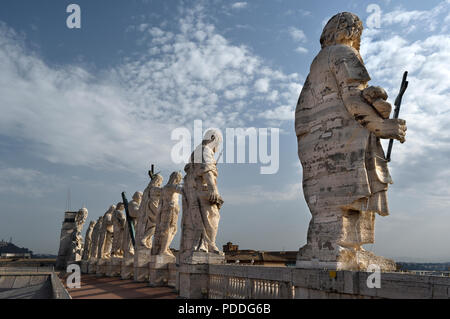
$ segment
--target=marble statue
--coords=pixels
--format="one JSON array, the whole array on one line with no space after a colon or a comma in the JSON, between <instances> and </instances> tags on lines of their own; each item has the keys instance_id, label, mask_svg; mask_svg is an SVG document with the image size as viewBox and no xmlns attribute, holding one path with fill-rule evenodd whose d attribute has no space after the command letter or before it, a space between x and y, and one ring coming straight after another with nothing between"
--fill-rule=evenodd
<instances>
[{"instance_id":1,"label":"marble statue","mask_svg":"<svg viewBox=\"0 0 450 319\"><path fill-rule=\"evenodd\" d=\"M149 174L151 178L150 182L143 193L138 213L136 232L136 243L134 259L134 280L140 282L149 281L149 265L151 257L152 238L155 232L156 226L156 218L163 179L161 175L157 174Z\"/></svg>"},{"instance_id":2,"label":"marble statue","mask_svg":"<svg viewBox=\"0 0 450 319\"><path fill-rule=\"evenodd\" d=\"M113 240L113 227L112 214L116 209L116 205L111 205L107 212L104 214L100 231L98 246L97 258L103 259L107 259L111 257L112 246Z\"/></svg>"},{"instance_id":3,"label":"marble statue","mask_svg":"<svg viewBox=\"0 0 450 319\"><path fill-rule=\"evenodd\" d=\"M120 202L116 206L116 208L112 214L113 232L113 241L111 255L114 257L123 257L123 242L126 224L126 217L124 213L124 204Z\"/></svg>"},{"instance_id":4,"label":"marble statue","mask_svg":"<svg viewBox=\"0 0 450 319\"><path fill-rule=\"evenodd\" d=\"M81 234L83 226L86 220L89 211L85 208L81 208L78 212L65 212L65 218L62 225L60 237L60 243L56 265L56 269L65 269L69 263L74 262L80 261L82 257L83 249L83 239Z\"/></svg>"},{"instance_id":5,"label":"marble statue","mask_svg":"<svg viewBox=\"0 0 450 319\"><path fill-rule=\"evenodd\" d=\"M88 260L90 257L91 256L92 242L93 231L96 224L96 221L91 221L85 235L84 246L82 259L84 260Z\"/></svg>"},{"instance_id":6,"label":"marble statue","mask_svg":"<svg viewBox=\"0 0 450 319\"><path fill-rule=\"evenodd\" d=\"M155 234L154 236L152 250L152 255L165 255L175 257L169 248L172 241L177 231L177 224L180 207L179 206L179 197L181 192L181 188L179 185L182 179L182 176L180 172L173 172L170 177L168 183L162 188L158 209Z\"/></svg>"},{"instance_id":7,"label":"marble statue","mask_svg":"<svg viewBox=\"0 0 450 319\"><path fill-rule=\"evenodd\" d=\"M97 258L98 250L99 239L100 235L100 231L102 227L103 216L100 216L97 220L92 232L92 242L91 247L90 258Z\"/></svg>"},{"instance_id":8,"label":"marble statue","mask_svg":"<svg viewBox=\"0 0 450 319\"><path fill-rule=\"evenodd\" d=\"M309 226L306 245L300 249L297 260L297 268L318 268L357 270L366 270L368 265L376 264L385 270L395 270L395 263L363 249L362 245L374 242L374 229L375 213L385 217L389 214L387 200L388 185L392 183L384 153L379 139L396 139L403 143L405 139L406 124L402 119L388 119L391 108L385 91L379 87L367 87L370 78L359 51L361 36L363 29L361 20L353 13L343 12L332 17L326 25L320 39L322 48L313 61L299 98L295 115L295 127L298 143L298 155L303 168L303 192L312 216Z\"/></svg>"},{"instance_id":9,"label":"marble statue","mask_svg":"<svg viewBox=\"0 0 450 319\"><path fill-rule=\"evenodd\" d=\"M183 202L182 231L180 249L180 262L190 262L194 252L200 252L214 254L220 256L224 255L218 248L215 243L220 216L219 211L223 203L217 187L217 180L218 172L214 155L217 151L222 141L222 134L217 130L212 129L207 131L202 142L194 151L191 156L190 161L184 168L186 174L184 178L183 193Z\"/></svg>"},{"instance_id":10,"label":"marble statue","mask_svg":"<svg viewBox=\"0 0 450 319\"><path fill-rule=\"evenodd\" d=\"M128 204L128 210L131 221L134 225L135 229L137 228L137 220L139 212L140 205L142 200L143 192L135 192L132 199ZM128 257L134 255L134 249L128 227L128 225L125 225L124 237L123 244L123 248L124 256Z\"/></svg>"},{"instance_id":11,"label":"marble statue","mask_svg":"<svg viewBox=\"0 0 450 319\"><path fill-rule=\"evenodd\" d=\"M158 206L161 192L161 185L163 181L163 177L157 173L144 191L139 211L136 236L136 244L138 248L144 248L151 249L152 243L152 236L154 235L156 227L156 218L158 210Z\"/></svg>"}]
</instances>

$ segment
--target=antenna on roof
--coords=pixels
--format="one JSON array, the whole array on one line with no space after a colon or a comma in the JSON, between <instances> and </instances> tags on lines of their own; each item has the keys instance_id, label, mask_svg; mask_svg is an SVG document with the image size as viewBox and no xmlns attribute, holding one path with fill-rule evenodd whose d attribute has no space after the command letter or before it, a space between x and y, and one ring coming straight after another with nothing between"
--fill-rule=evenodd
<instances>
[{"instance_id":1,"label":"antenna on roof","mask_svg":"<svg viewBox=\"0 0 450 319\"><path fill-rule=\"evenodd\" d=\"M67 196L66 208L66 211L70 211L71 209L71 191L69 186Z\"/></svg>"}]
</instances>

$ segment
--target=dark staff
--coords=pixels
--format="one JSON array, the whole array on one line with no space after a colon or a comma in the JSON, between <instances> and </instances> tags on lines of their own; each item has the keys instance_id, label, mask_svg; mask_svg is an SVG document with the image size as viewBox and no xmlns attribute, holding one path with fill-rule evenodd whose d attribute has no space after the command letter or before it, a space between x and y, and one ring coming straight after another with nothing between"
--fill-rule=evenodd
<instances>
[{"instance_id":1,"label":"dark staff","mask_svg":"<svg viewBox=\"0 0 450 319\"><path fill-rule=\"evenodd\" d=\"M128 201L126 197L125 192L122 192L122 198L125 209L126 214L126 218L128 226L128 228L132 242L134 249L136 244L135 241L135 230L134 223L129 213Z\"/></svg>"},{"instance_id":2,"label":"dark staff","mask_svg":"<svg viewBox=\"0 0 450 319\"><path fill-rule=\"evenodd\" d=\"M400 110L400 108L403 96L408 86L407 76L409 71L405 71L403 77L399 93L394 103L395 107L393 119L398 119ZM391 158L391 154L393 145L393 139L390 139L386 158L387 162L390 162Z\"/></svg>"}]
</instances>

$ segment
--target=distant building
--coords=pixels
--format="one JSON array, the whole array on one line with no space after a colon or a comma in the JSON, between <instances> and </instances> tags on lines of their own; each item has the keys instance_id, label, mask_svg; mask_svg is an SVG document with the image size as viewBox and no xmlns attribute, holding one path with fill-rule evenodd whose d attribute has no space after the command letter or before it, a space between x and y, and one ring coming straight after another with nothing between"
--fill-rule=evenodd
<instances>
[{"instance_id":1,"label":"distant building","mask_svg":"<svg viewBox=\"0 0 450 319\"><path fill-rule=\"evenodd\" d=\"M1 242L0 240L0 258L4 259L9 258L31 258L33 254L34 253L30 250L26 248L20 248L11 242L6 242L2 240Z\"/></svg>"},{"instance_id":2,"label":"distant building","mask_svg":"<svg viewBox=\"0 0 450 319\"><path fill-rule=\"evenodd\" d=\"M297 255L298 251L267 251L245 250L239 250L239 245L233 245L230 241L227 244L223 246L223 251L225 254L226 263L235 264L260 265L264 266L277 267L295 266L296 262Z\"/></svg>"},{"instance_id":3,"label":"distant building","mask_svg":"<svg viewBox=\"0 0 450 319\"><path fill-rule=\"evenodd\" d=\"M229 242L225 245L223 245L223 252L227 253L228 252L238 251L239 247L238 245L234 245L230 242Z\"/></svg>"}]
</instances>

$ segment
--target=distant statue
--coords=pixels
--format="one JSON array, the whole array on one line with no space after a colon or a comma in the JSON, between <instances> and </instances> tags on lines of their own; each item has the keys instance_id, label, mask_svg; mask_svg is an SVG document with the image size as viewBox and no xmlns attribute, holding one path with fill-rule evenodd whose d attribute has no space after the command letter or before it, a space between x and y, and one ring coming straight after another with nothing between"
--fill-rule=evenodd
<instances>
[{"instance_id":1,"label":"distant statue","mask_svg":"<svg viewBox=\"0 0 450 319\"><path fill-rule=\"evenodd\" d=\"M216 130L208 130L205 134L203 141L195 150L191 155L190 162L185 167L186 174L184 178L183 197L182 234L181 238L180 253L182 262L196 251L211 253L222 255L215 242L217 233L220 216L219 211L223 203L223 200L219 193L217 186L217 180L218 172L214 155L217 151L222 141L222 136L220 132Z\"/></svg>"},{"instance_id":2,"label":"distant statue","mask_svg":"<svg viewBox=\"0 0 450 319\"><path fill-rule=\"evenodd\" d=\"M75 216L75 220L76 230L73 234L73 239L72 244L73 252L72 250L73 255L73 259L72 260L76 261L81 260L82 256L83 248L83 238L81 233L85 222L87 218L88 214L88 210L85 208L83 208L79 210Z\"/></svg>"},{"instance_id":3,"label":"distant statue","mask_svg":"<svg viewBox=\"0 0 450 319\"><path fill-rule=\"evenodd\" d=\"M103 259L107 259L111 257L112 246L113 240L113 227L112 214L116 209L116 205L111 205L107 212L104 214L102 222L102 227L100 231L97 258Z\"/></svg>"},{"instance_id":4,"label":"distant statue","mask_svg":"<svg viewBox=\"0 0 450 319\"><path fill-rule=\"evenodd\" d=\"M180 172L173 172L170 177L168 183L162 189L158 208L158 212L156 226L152 249L152 255L166 255L175 257L169 248L172 241L177 231L177 224L180 207L179 206L179 199L181 191L181 187L179 185L182 179L182 176Z\"/></svg>"},{"instance_id":5,"label":"distant statue","mask_svg":"<svg viewBox=\"0 0 450 319\"><path fill-rule=\"evenodd\" d=\"M151 249L152 245L152 236L154 235L156 227L156 218L158 210L158 206L161 192L161 186L163 181L163 177L159 174L155 174L151 181L145 190L142 197L142 201L140 206L138 220L137 225L136 242L137 248L144 248Z\"/></svg>"},{"instance_id":6,"label":"distant statue","mask_svg":"<svg viewBox=\"0 0 450 319\"><path fill-rule=\"evenodd\" d=\"M112 214L113 232L113 240L111 256L115 257L123 257L123 247L124 233L126 225L126 217L124 213L124 204L121 202L116 205L116 208Z\"/></svg>"},{"instance_id":7,"label":"distant statue","mask_svg":"<svg viewBox=\"0 0 450 319\"><path fill-rule=\"evenodd\" d=\"M81 261L83 250L83 239L81 233L89 211L85 207L77 212L65 212L65 217L62 226L60 236L60 242L56 264L56 269L65 269L70 262Z\"/></svg>"},{"instance_id":8,"label":"distant statue","mask_svg":"<svg viewBox=\"0 0 450 319\"><path fill-rule=\"evenodd\" d=\"M363 249L362 245L374 242L374 229L375 213L384 216L389 214L387 200L388 185L392 183L380 139L396 139L404 143L406 127L404 120L388 118L392 107L386 100L388 95L381 87L367 87L370 78L359 52L361 36L363 29L361 20L354 14L345 11L332 17L325 26L320 40L322 49L313 61L298 101L295 118L295 126L298 142L298 153L303 169L303 192L312 215L308 231L307 244L299 250L297 267L314 267L355 270L366 269L369 264L375 263L385 270L396 269L393 261L377 256Z\"/></svg>"},{"instance_id":9,"label":"distant statue","mask_svg":"<svg viewBox=\"0 0 450 319\"><path fill-rule=\"evenodd\" d=\"M84 246L82 260L87 260L91 257L92 239L93 231L96 224L96 221L91 221L85 235Z\"/></svg>"},{"instance_id":10,"label":"distant statue","mask_svg":"<svg viewBox=\"0 0 450 319\"><path fill-rule=\"evenodd\" d=\"M100 235L100 231L102 227L103 217L104 216L100 216L97 220L97 221L92 232L92 242L91 247L90 258L97 258L98 252L99 241Z\"/></svg>"},{"instance_id":11,"label":"distant statue","mask_svg":"<svg viewBox=\"0 0 450 319\"><path fill-rule=\"evenodd\" d=\"M134 229L138 228L137 221L139 213L140 205L142 200L143 192L135 192L132 200L128 204L128 210L130 217L131 221L126 220L126 223L131 222L134 224ZM125 226L124 234L123 249L125 257L134 256L134 249L129 230L127 223Z\"/></svg>"}]
</instances>

